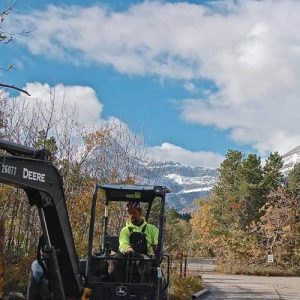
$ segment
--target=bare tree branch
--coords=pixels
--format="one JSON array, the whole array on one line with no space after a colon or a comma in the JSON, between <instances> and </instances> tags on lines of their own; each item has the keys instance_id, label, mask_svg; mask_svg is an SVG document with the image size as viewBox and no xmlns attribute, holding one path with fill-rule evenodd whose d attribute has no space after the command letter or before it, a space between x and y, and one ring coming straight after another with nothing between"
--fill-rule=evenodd
<instances>
[{"instance_id":1,"label":"bare tree branch","mask_svg":"<svg viewBox=\"0 0 300 300\"><path fill-rule=\"evenodd\" d=\"M17 87L13 85L3 84L5 83L0 83L0 87L4 87L14 89L26 94L26 95L31 96L27 91Z\"/></svg>"}]
</instances>

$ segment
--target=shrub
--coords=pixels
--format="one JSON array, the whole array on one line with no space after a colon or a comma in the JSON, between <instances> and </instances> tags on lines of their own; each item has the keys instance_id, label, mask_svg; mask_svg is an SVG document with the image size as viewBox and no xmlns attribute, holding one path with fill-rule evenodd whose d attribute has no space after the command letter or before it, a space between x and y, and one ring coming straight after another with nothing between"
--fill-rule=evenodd
<instances>
[{"instance_id":1,"label":"shrub","mask_svg":"<svg viewBox=\"0 0 300 300\"><path fill-rule=\"evenodd\" d=\"M180 276L176 274L177 275L173 274L171 278L170 293L170 300L184 300L191 299L191 296L195 293L202 289L203 289L202 280L201 276L194 276L180 277Z\"/></svg>"}]
</instances>

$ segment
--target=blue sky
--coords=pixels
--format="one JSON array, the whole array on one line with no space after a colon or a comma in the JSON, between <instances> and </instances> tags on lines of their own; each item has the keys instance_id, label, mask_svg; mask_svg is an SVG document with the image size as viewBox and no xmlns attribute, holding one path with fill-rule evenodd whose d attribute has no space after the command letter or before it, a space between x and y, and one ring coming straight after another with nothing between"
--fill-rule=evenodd
<instances>
[{"instance_id":1,"label":"blue sky","mask_svg":"<svg viewBox=\"0 0 300 300\"><path fill-rule=\"evenodd\" d=\"M297 80L300 74L300 37L298 33L299 23L300 3L292 0L280 1L271 0L261 1L84 1L29 1L17 1L13 12L4 22L3 29L12 32L35 29L30 34L14 37L13 42L1 46L1 66L13 63L17 68L13 71L0 73L0 81L29 89L33 97L43 97L43 88L46 94L46 86L67 88L74 93L78 108L83 111L82 121L105 120L113 117L128 125L129 129L144 134L147 147L157 155L187 164L210 167L216 167L229 149L238 149L247 152L255 152L263 156L272 151L278 151L283 154L300 143L299 123L300 89ZM83 119L87 103L83 97L89 97L90 110L97 115ZM1 9L10 2L2 0Z\"/></svg>"}]
</instances>

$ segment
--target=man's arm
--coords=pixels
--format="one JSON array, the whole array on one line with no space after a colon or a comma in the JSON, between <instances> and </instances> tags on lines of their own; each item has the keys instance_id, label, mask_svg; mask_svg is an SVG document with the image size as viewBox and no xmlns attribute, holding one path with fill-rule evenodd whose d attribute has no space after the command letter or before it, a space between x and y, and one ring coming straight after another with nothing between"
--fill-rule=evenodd
<instances>
[{"instance_id":1,"label":"man's arm","mask_svg":"<svg viewBox=\"0 0 300 300\"><path fill-rule=\"evenodd\" d=\"M151 225L151 230L152 244L151 244L154 254L156 254L158 242L158 236L159 232L158 228L154 225Z\"/></svg>"},{"instance_id":2,"label":"man's arm","mask_svg":"<svg viewBox=\"0 0 300 300\"><path fill-rule=\"evenodd\" d=\"M129 242L129 235L130 235L129 231L127 227L123 227L121 231L119 237L119 251L124 254L129 254L133 252L135 252L134 251L130 245Z\"/></svg>"}]
</instances>

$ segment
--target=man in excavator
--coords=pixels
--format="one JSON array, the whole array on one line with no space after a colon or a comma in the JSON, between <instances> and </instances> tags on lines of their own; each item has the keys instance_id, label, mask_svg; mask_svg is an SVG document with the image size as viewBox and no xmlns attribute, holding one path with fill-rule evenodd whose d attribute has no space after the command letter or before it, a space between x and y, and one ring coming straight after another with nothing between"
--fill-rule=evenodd
<instances>
[{"instance_id":1,"label":"man in excavator","mask_svg":"<svg viewBox=\"0 0 300 300\"><path fill-rule=\"evenodd\" d=\"M49 298L49 283L47 277L45 276L46 272L46 266L44 260L47 255L43 249L45 245L43 234L39 240L37 251L37 259L33 261L31 266L28 285L27 290L27 294L26 299L35 300L45 300Z\"/></svg>"},{"instance_id":2,"label":"man in excavator","mask_svg":"<svg viewBox=\"0 0 300 300\"><path fill-rule=\"evenodd\" d=\"M139 201L129 201L126 207L129 217L126 222L126 226L122 228L119 237L119 252L114 255L115 257L138 256L150 256L156 251L158 242L158 229L155 225L147 223L143 215L142 209ZM109 271L111 280L113 281L124 282L124 277L125 261L121 260L112 260L109 267ZM139 272L142 278L147 271L152 266L148 266L147 263L139 264Z\"/></svg>"}]
</instances>

